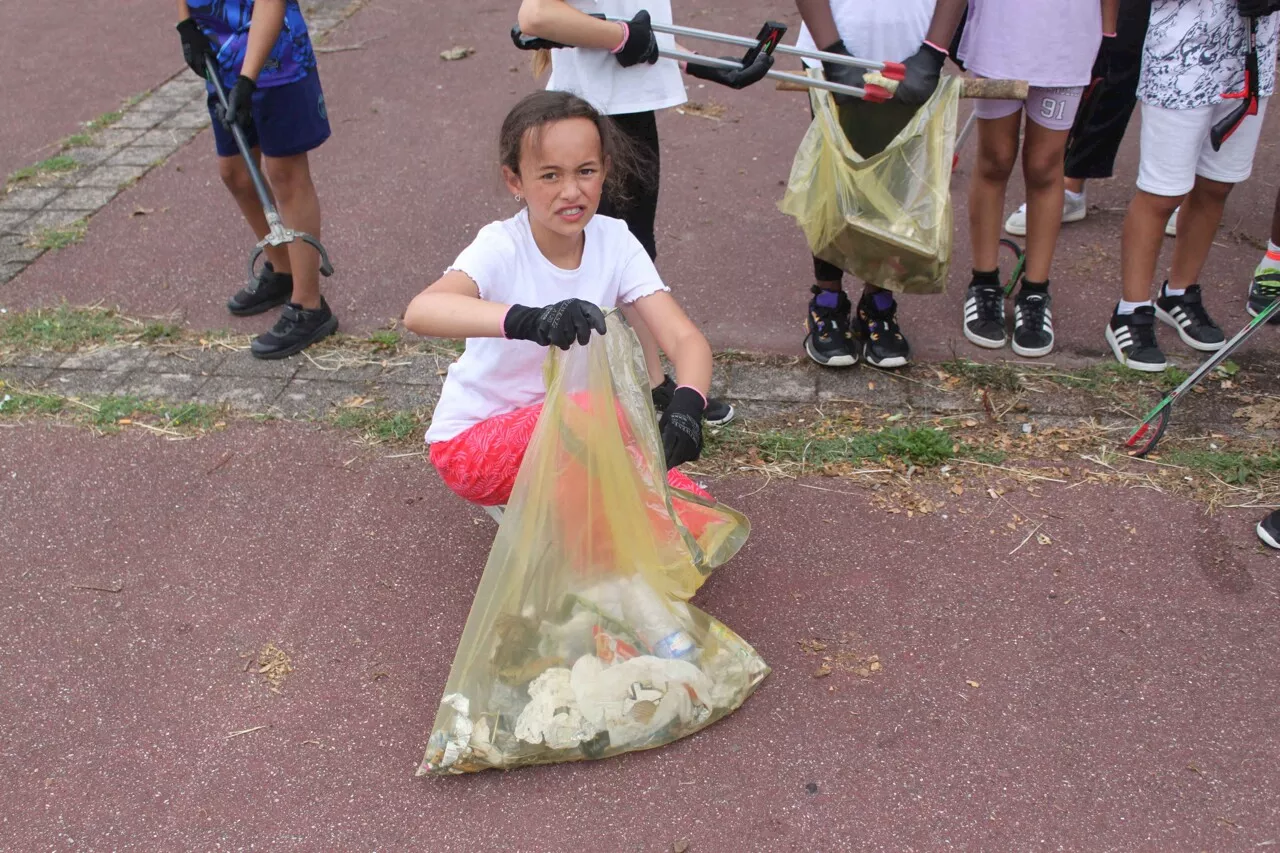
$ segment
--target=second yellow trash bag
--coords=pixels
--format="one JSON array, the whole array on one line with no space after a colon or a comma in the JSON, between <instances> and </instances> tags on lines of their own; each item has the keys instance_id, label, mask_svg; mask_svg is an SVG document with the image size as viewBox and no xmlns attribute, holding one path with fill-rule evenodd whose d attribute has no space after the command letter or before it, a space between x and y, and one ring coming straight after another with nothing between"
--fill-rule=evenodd
<instances>
[{"instance_id":1,"label":"second yellow trash bag","mask_svg":"<svg viewBox=\"0 0 1280 853\"><path fill-rule=\"evenodd\" d=\"M711 571L739 551L750 530L745 518L733 510L668 487L662 448L638 341L617 312L609 314L606 334L566 352L550 350L545 403L486 565L455 656L419 775L459 773L601 757L663 745L707 726L740 706L770 670L753 648L724 625L687 603Z\"/></svg>"},{"instance_id":2,"label":"second yellow trash bag","mask_svg":"<svg viewBox=\"0 0 1280 853\"><path fill-rule=\"evenodd\" d=\"M871 284L896 292L919 294L943 292L953 243L950 185L960 80L945 75L932 97L883 151L865 159L855 152L842 130L834 98L826 90L810 89L811 105L815 116L797 152L786 192L778 207L797 220L814 255ZM821 76L815 68L810 76Z\"/></svg>"}]
</instances>

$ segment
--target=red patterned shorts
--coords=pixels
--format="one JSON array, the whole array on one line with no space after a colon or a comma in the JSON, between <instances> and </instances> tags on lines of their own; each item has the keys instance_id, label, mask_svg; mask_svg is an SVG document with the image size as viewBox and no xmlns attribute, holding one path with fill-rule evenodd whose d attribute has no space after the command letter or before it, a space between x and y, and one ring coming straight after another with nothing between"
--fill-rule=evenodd
<instances>
[{"instance_id":1,"label":"red patterned shorts","mask_svg":"<svg viewBox=\"0 0 1280 853\"><path fill-rule=\"evenodd\" d=\"M484 506L504 505L508 501L523 459L542 409L540 404L493 417L473 426L451 439L430 444L429 457L448 487L465 500ZM668 470L668 485L713 501L710 495L677 469Z\"/></svg>"}]
</instances>

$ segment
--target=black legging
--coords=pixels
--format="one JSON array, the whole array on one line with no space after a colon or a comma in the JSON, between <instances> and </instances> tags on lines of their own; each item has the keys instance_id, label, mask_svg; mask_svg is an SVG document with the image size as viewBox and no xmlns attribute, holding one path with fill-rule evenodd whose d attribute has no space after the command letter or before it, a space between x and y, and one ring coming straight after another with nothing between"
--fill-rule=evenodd
<instances>
[{"instance_id":1,"label":"black legging","mask_svg":"<svg viewBox=\"0 0 1280 853\"><path fill-rule=\"evenodd\" d=\"M620 207L607 198L602 198L598 212L604 215L623 219L631 232L643 246L651 259L656 259L655 222L659 188L660 162L656 117L653 111L614 115L609 117L615 126L637 149L636 153L643 161L644 173L630 175L622 188L626 199Z\"/></svg>"},{"instance_id":2,"label":"black legging","mask_svg":"<svg viewBox=\"0 0 1280 853\"><path fill-rule=\"evenodd\" d=\"M1151 5L1150 0L1121 0L1116 39L1112 54L1111 71L1092 88L1078 110L1068 141L1065 163L1065 177L1076 179L1110 178L1113 174L1115 159L1135 106L1142 61L1142 51L1148 27Z\"/></svg>"}]
</instances>

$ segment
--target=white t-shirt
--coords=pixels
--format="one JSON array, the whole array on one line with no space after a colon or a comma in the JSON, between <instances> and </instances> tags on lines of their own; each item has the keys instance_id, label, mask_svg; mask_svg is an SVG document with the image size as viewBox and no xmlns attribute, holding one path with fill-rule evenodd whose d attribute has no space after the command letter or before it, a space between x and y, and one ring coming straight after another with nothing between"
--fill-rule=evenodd
<instances>
[{"instance_id":1,"label":"white t-shirt","mask_svg":"<svg viewBox=\"0 0 1280 853\"><path fill-rule=\"evenodd\" d=\"M1248 28L1238 12L1236 0L1153 0L1148 34L1144 46L1138 94L1143 103L1168 109L1191 109L1218 104L1224 93L1243 90ZM1270 96L1274 90L1277 50L1277 34L1280 30L1280 14L1273 14L1258 20L1257 40L1260 96Z\"/></svg>"},{"instance_id":2,"label":"white t-shirt","mask_svg":"<svg viewBox=\"0 0 1280 853\"><path fill-rule=\"evenodd\" d=\"M596 214L586 225L582 260L577 270L561 270L545 258L534 241L526 210L513 217L486 225L448 269L462 271L476 283L482 300L540 308L573 297L607 308L630 304L655 292L668 290L646 252L622 220ZM468 338L463 355L450 367L426 437L427 443L449 440L481 421L542 402L546 393L542 369L548 350L532 342L492 338Z\"/></svg>"},{"instance_id":3,"label":"white t-shirt","mask_svg":"<svg viewBox=\"0 0 1280 853\"><path fill-rule=\"evenodd\" d=\"M546 89L571 92L583 98L607 116L658 110L686 103L687 97L679 65L675 60L660 58L654 65L642 64L624 68L608 50L583 48L551 50L552 70ZM586 13L604 13L607 17L630 20L639 11L648 9L653 23L670 25L673 21L669 0L565 0L568 4ZM676 50L674 36L656 33L659 49Z\"/></svg>"},{"instance_id":4,"label":"white t-shirt","mask_svg":"<svg viewBox=\"0 0 1280 853\"><path fill-rule=\"evenodd\" d=\"M850 54L862 58L883 61L902 61L915 53L928 33L935 7L935 0L830 0L830 6L839 34ZM799 49L819 50L806 26L802 25L796 44ZM811 67L818 67L822 63L805 58L804 63Z\"/></svg>"}]
</instances>

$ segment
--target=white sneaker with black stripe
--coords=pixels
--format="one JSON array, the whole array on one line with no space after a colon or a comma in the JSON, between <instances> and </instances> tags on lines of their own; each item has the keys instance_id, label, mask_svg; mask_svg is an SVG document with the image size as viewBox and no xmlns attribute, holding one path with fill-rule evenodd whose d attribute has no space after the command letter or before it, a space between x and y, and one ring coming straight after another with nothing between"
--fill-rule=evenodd
<instances>
[{"instance_id":1,"label":"white sneaker with black stripe","mask_svg":"<svg viewBox=\"0 0 1280 853\"><path fill-rule=\"evenodd\" d=\"M1155 310L1153 306L1147 305L1138 308L1131 314L1119 314L1118 305L1105 331L1105 337L1116 358L1121 364L1142 372L1163 372L1168 364L1164 355L1157 345L1155 335Z\"/></svg>"},{"instance_id":2,"label":"white sneaker with black stripe","mask_svg":"<svg viewBox=\"0 0 1280 853\"><path fill-rule=\"evenodd\" d=\"M1185 344L1200 351L1211 352L1221 349L1225 344L1225 335L1209 316L1203 305L1200 285L1189 285L1182 294L1175 296L1168 295L1168 281L1161 286L1160 294L1155 303L1156 317L1176 329Z\"/></svg>"}]
</instances>

